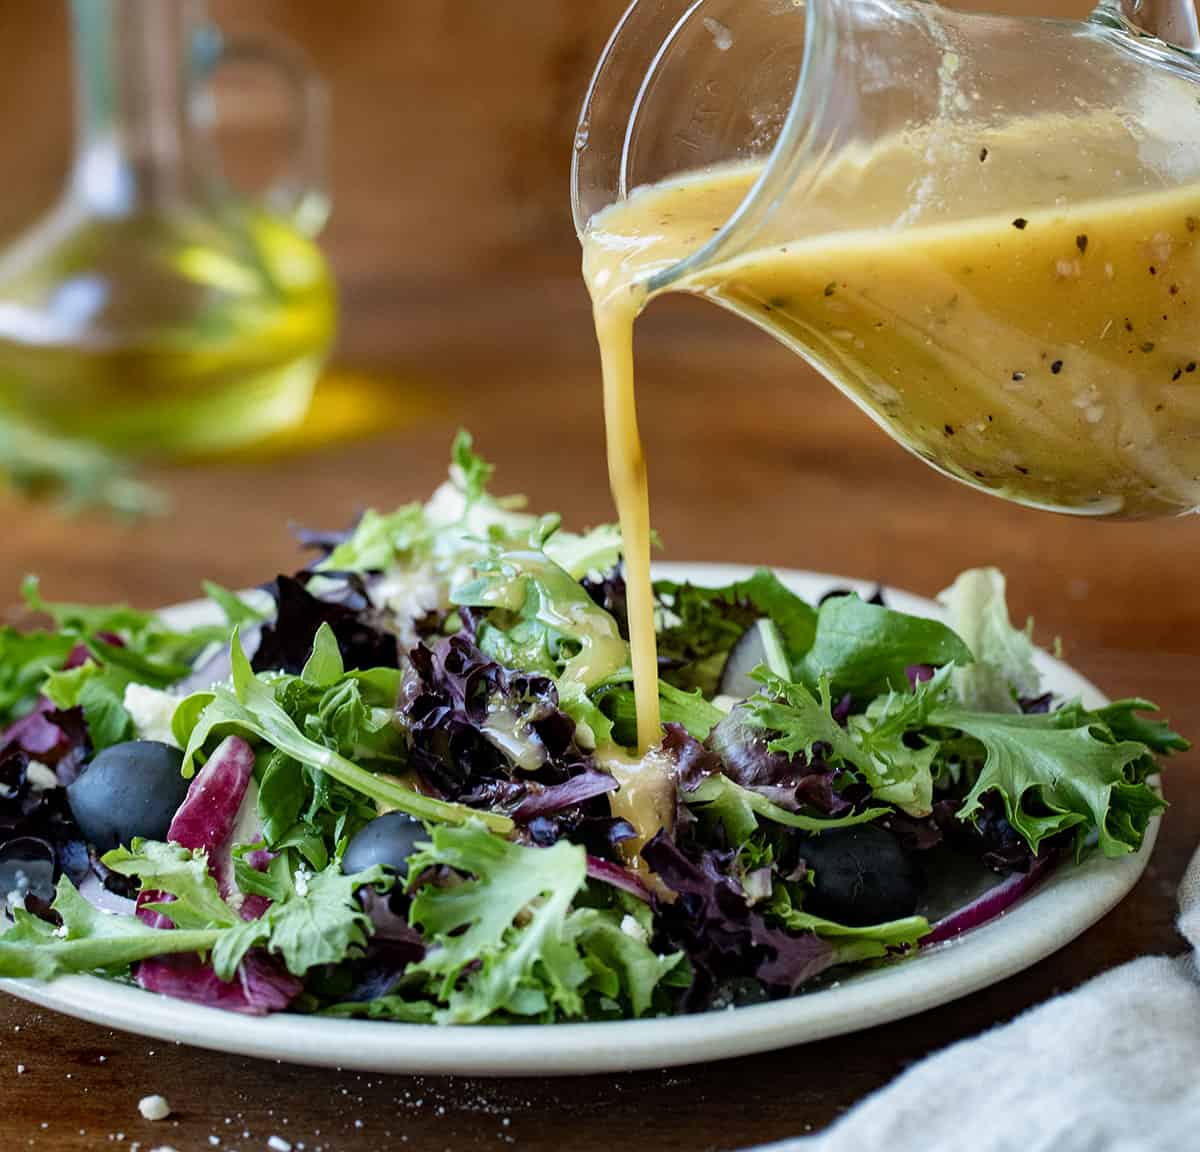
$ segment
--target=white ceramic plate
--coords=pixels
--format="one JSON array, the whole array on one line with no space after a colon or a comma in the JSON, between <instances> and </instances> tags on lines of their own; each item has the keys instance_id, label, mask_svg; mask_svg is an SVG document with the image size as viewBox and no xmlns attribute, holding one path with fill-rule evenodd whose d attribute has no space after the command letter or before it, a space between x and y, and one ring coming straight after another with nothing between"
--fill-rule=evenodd
<instances>
[{"instance_id":1,"label":"white ceramic plate","mask_svg":"<svg viewBox=\"0 0 1200 1152\"><path fill-rule=\"evenodd\" d=\"M431 1026L282 1015L253 1019L171 999L96 977L72 976L50 983L3 980L0 988L41 1006L117 1029L228 1052L309 1064L388 1072L512 1076L583 1074L680 1065L775 1049L861 1029L924 1011L995 983L1051 955L1105 915L1129 892L1146 866L1158 830L1155 819L1138 854L1111 861L1093 855L1079 867L1064 866L1000 918L902 962L844 978L837 984L783 1001L670 1019L536 1026L439 1028ZM1038 653L1047 688L1062 696L1081 696L1090 707L1107 702L1100 691L1060 661ZM715 586L750 575L750 567L698 565L659 565L656 575ZM810 601L836 585L870 593L870 586L809 573L780 571L779 577ZM902 592L889 592L889 605L911 613L937 616L941 610L930 601ZM210 616L204 603L171 608L166 615L177 624L194 624Z\"/></svg>"}]
</instances>

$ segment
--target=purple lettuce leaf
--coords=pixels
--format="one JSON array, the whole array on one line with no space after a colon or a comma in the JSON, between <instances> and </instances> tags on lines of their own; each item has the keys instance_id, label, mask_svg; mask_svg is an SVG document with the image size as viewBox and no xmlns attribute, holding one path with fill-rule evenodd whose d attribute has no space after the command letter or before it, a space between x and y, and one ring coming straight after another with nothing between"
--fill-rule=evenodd
<instances>
[{"instance_id":1,"label":"purple lettuce leaf","mask_svg":"<svg viewBox=\"0 0 1200 1152\"><path fill-rule=\"evenodd\" d=\"M793 935L768 924L760 913L749 905L740 884L731 876L731 855L711 850L687 853L661 831L641 850L642 859L677 897L673 903L656 902L659 951L681 950L689 957L693 980L681 999L681 1009L688 1012L709 1009L722 990L742 980L757 981L770 996L789 995L830 966L836 957L833 948L814 934Z\"/></svg>"},{"instance_id":2,"label":"purple lettuce leaf","mask_svg":"<svg viewBox=\"0 0 1200 1152\"><path fill-rule=\"evenodd\" d=\"M708 745L719 758L726 776L743 787L760 792L768 799L789 811L809 808L828 816L840 816L870 796L866 787L844 786L837 772L817 755L810 759L802 754L791 756L769 749L771 734L761 727L745 722L743 707L737 706L714 728L708 739Z\"/></svg>"},{"instance_id":3,"label":"purple lettuce leaf","mask_svg":"<svg viewBox=\"0 0 1200 1152\"><path fill-rule=\"evenodd\" d=\"M367 669L377 667L399 667L401 655L397 636L385 628L382 616L356 595L349 604L314 597L297 579L281 575L267 587L276 603L276 619L263 627L261 641L252 661L254 671L277 670L299 675L310 654L316 634L322 624L327 623L334 632L346 669Z\"/></svg>"},{"instance_id":4,"label":"purple lettuce leaf","mask_svg":"<svg viewBox=\"0 0 1200 1152\"><path fill-rule=\"evenodd\" d=\"M626 582L622 569L618 566L602 576L595 578L588 576L579 582L595 604L605 610L616 620L621 635L625 640L629 638Z\"/></svg>"},{"instance_id":5,"label":"purple lettuce leaf","mask_svg":"<svg viewBox=\"0 0 1200 1152\"><path fill-rule=\"evenodd\" d=\"M410 763L429 792L475 807L500 808L512 816L524 838L546 845L565 835L582 843L609 841L613 825L603 796L617 785L575 741L575 722L560 709L557 686L548 676L507 669L481 651L466 631L412 649L398 705L410 738Z\"/></svg>"},{"instance_id":6,"label":"purple lettuce leaf","mask_svg":"<svg viewBox=\"0 0 1200 1152\"><path fill-rule=\"evenodd\" d=\"M90 753L91 748L85 720L81 709L58 710L48 699L41 698L30 712L9 726L0 736L0 754L12 748L20 750L31 760L36 760L54 769L60 784L67 785L73 782L78 775L80 766Z\"/></svg>"}]
</instances>

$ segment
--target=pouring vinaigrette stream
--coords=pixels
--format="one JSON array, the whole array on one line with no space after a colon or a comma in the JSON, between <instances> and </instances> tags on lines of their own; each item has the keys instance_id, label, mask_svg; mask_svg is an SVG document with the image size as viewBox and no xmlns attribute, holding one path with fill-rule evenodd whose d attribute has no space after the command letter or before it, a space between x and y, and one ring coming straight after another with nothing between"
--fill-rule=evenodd
<instances>
[{"instance_id":1,"label":"pouring vinaigrette stream","mask_svg":"<svg viewBox=\"0 0 1200 1152\"><path fill-rule=\"evenodd\" d=\"M643 185L590 216L582 232L584 277L592 297L603 370L609 473L623 535L640 752L646 754L661 740L646 471L637 425L632 351L634 320L653 298L668 291L700 295L749 320L800 354L902 444L947 475L1027 506L1088 516L1130 518L1184 514L1200 504L1200 172L1183 181L1139 178L1130 189L1096 186L1096 172L1137 173L1145 147L1120 113L1093 109L1080 116L1040 113L971 132L958 125L954 153L962 168L941 183L967 189L971 211L959 218L921 209L931 153L947 148L938 123L849 146L824 161L804 196L774 202L758 235L720 245L730 220L768 183L773 159L720 163ZM645 774L667 773L651 753L643 763L640 796L613 796L614 810L647 838L663 823ZM1161 117L1197 117L1193 108L1161 110Z\"/></svg>"}]
</instances>

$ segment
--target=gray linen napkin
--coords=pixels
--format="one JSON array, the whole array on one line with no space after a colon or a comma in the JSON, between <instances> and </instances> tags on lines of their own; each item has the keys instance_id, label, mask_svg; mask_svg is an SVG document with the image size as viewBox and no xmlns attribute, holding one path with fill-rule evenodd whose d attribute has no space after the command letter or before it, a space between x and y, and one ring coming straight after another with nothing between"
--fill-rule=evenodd
<instances>
[{"instance_id":1,"label":"gray linen napkin","mask_svg":"<svg viewBox=\"0 0 1200 1152\"><path fill-rule=\"evenodd\" d=\"M823 1134L769 1146L772 1152L961 1152L1179 1152L1200 1148L1200 852L1196 853L1179 888L1179 929L1197 952L1177 958L1144 957L1099 976L1078 989L1028 1011L1010 1023L931 1055L855 1108Z\"/></svg>"}]
</instances>

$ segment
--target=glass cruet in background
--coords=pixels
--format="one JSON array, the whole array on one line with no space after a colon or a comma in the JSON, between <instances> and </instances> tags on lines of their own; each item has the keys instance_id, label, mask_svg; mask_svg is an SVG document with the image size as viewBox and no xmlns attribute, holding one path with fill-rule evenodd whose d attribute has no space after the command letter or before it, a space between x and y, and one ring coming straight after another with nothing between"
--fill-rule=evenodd
<instances>
[{"instance_id":1,"label":"glass cruet in background","mask_svg":"<svg viewBox=\"0 0 1200 1152\"><path fill-rule=\"evenodd\" d=\"M71 0L77 94L77 143L67 189L53 210L0 257L0 412L58 436L89 439L131 456L221 451L259 438L302 419L335 331L335 294L326 260L312 240L329 214L323 179L325 89L293 48L283 43L226 42L206 18L204 0ZM259 202L240 196L223 180L212 136L214 100L209 81L222 62L273 69L290 92L292 153L287 171Z\"/></svg>"},{"instance_id":2,"label":"glass cruet in background","mask_svg":"<svg viewBox=\"0 0 1200 1152\"><path fill-rule=\"evenodd\" d=\"M742 165L758 176L720 218L708 219L646 276L647 294L680 290L704 296L766 329L843 390L897 440L948 475L1020 503L1089 515L1138 517L1200 509L1200 39L1192 0L1104 0L1085 22L969 13L913 0L636 0L622 18L600 60L578 124L572 179L575 222L582 239L603 211L648 185ZM868 237L876 271L856 277L830 258L825 276L785 297L755 298L765 281L736 283L737 269L790 246L845 254L857 235ZM912 239L939 229L969 238L980 256L983 236L996 236L1002 257L955 262ZM1160 196L1170 205L1153 224L1150 210L1117 235L1114 214ZM879 243L895 241L908 260L878 257ZM1066 228L1076 210L1097 228Z\"/></svg>"}]
</instances>

